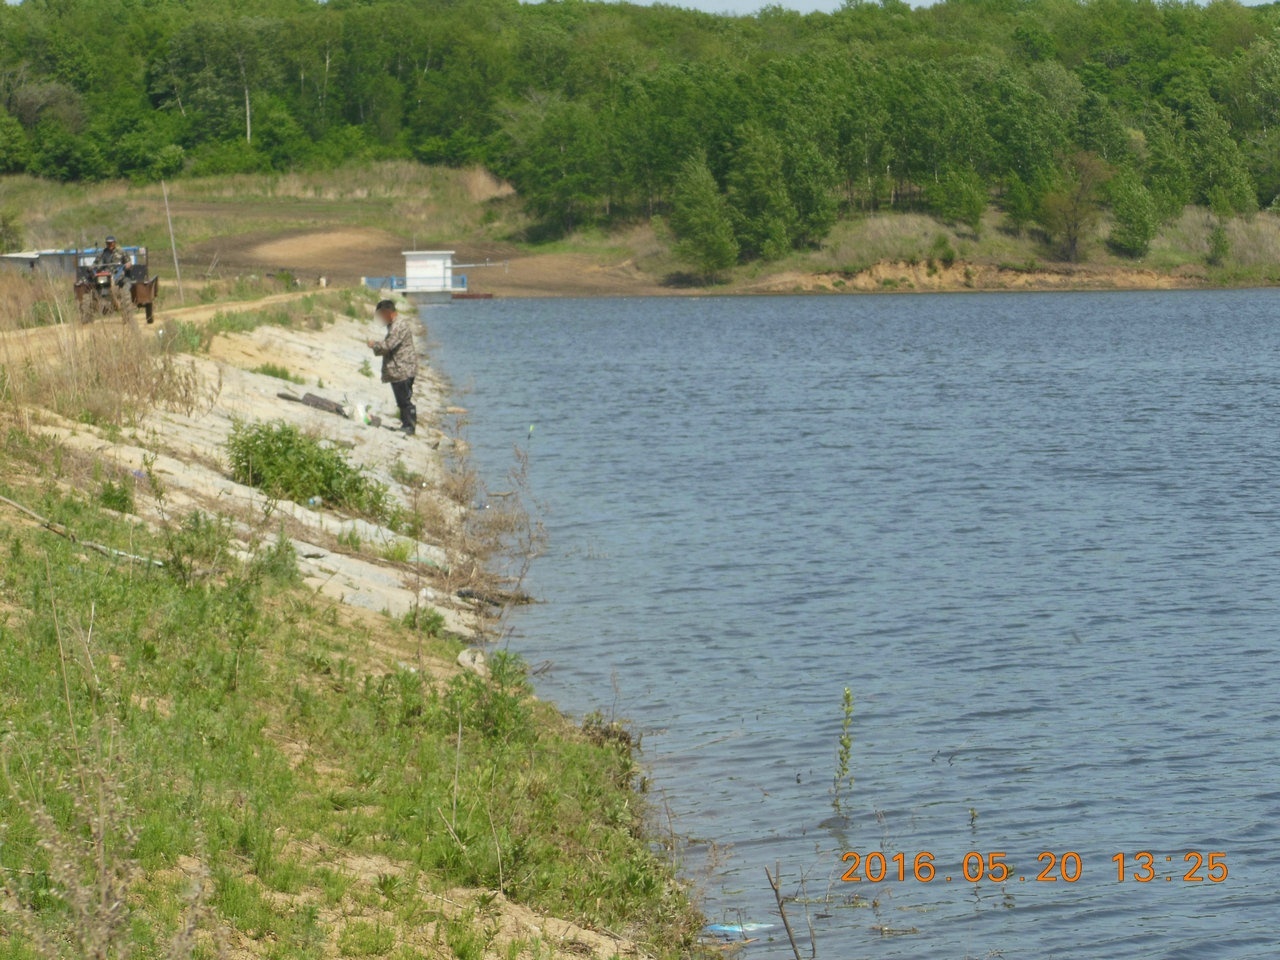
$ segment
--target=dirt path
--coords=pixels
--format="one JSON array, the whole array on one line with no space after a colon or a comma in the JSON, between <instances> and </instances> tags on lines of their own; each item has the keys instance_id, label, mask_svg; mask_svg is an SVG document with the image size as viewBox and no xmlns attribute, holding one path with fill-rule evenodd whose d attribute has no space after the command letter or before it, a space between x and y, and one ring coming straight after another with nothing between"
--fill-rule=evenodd
<instances>
[{"instance_id":1,"label":"dirt path","mask_svg":"<svg viewBox=\"0 0 1280 960\"><path fill-rule=\"evenodd\" d=\"M77 317L58 325L22 329L0 330L0 361L7 363L38 362L53 356L67 355L81 345L102 338L120 337L129 327L117 316L109 316L89 324L82 324ZM144 325L140 329L162 331L166 321L177 320L197 325L206 323L219 313L240 313L264 309L273 305L300 299L316 291L291 291L254 300L197 305L164 311L158 314L156 324L149 328Z\"/></svg>"},{"instance_id":2,"label":"dirt path","mask_svg":"<svg viewBox=\"0 0 1280 960\"><path fill-rule=\"evenodd\" d=\"M164 310L157 320L180 320L187 323L198 324L209 322L216 314L240 313L258 310L276 304L290 302L315 294L316 290L291 291L253 300L206 304Z\"/></svg>"}]
</instances>

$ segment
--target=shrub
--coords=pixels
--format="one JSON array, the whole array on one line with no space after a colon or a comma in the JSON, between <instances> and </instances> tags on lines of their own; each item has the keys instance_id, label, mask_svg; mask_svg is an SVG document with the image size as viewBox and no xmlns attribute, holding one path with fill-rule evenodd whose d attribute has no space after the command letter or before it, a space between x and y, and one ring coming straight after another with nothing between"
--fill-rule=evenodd
<instances>
[{"instance_id":1,"label":"shrub","mask_svg":"<svg viewBox=\"0 0 1280 960\"><path fill-rule=\"evenodd\" d=\"M203 576L223 570L230 555L231 541L231 523L227 518L210 515L197 510L193 510L177 523L167 524L163 530L165 549L164 567L175 580L188 586Z\"/></svg>"},{"instance_id":2,"label":"shrub","mask_svg":"<svg viewBox=\"0 0 1280 960\"><path fill-rule=\"evenodd\" d=\"M24 234L21 223L16 214L8 211L0 211L0 252L6 252L20 249L23 243Z\"/></svg>"},{"instance_id":3,"label":"shrub","mask_svg":"<svg viewBox=\"0 0 1280 960\"><path fill-rule=\"evenodd\" d=\"M973 233L975 237L979 235L983 216L987 205L987 191L979 175L973 170L952 170L943 175L928 191L930 206L945 222L967 226Z\"/></svg>"},{"instance_id":4,"label":"shrub","mask_svg":"<svg viewBox=\"0 0 1280 960\"><path fill-rule=\"evenodd\" d=\"M1131 171L1123 171L1112 180L1108 190L1115 222L1109 236L1109 244L1117 252L1130 257L1139 258L1145 256L1156 234L1159 221L1156 204L1148 190L1139 177Z\"/></svg>"},{"instance_id":5,"label":"shrub","mask_svg":"<svg viewBox=\"0 0 1280 960\"><path fill-rule=\"evenodd\" d=\"M930 250L930 257L937 260L945 267L950 268L957 258L957 254L948 237L943 234L939 234L932 243Z\"/></svg>"},{"instance_id":6,"label":"shrub","mask_svg":"<svg viewBox=\"0 0 1280 960\"><path fill-rule=\"evenodd\" d=\"M103 483L98 496L99 502L104 506L120 513L129 514L134 512L135 506L133 485L127 481L116 482L108 480Z\"/></svg>"},{"instance_id":7,"label":"shrub","mask_svg":"<svg viewBox=\"0 0 1280 960\"><path fill-rule=\"evenodd\" d=\"M484 737L499 741L524 742L536 736L529 698L531 691L524 660L505 651L496 651L490 662L491 681L469 672L459 674L450 679L443 691L444 703L450 716L459 718L466 729L480 732Z\"/></svg>"},{"instance_id":8,"label":"shrub","mask_svg":"<svg viewBox=\"0 0 1280 960\"><path fill-rule=\"evenodd\" d=\"M253 571L268 580L278 584L293 584L301 581L297 565L297 554L292 542L282 528L279 532L275 541L267 548L257 553L253 563Z\"/></svg>"},{"instance_id":9,"label":"shrub","mask_svg":"<svg viewBox=\"0 0 1280 960\"><path fill-rule=\"evenodd\" d=\"M415 604L402 618L403 625L409 629L421 632L432 637L440 636L444 629L445 623L443 615L437 610Z\"/></svg>"},{"instance_id":10,"label":"shrub","mask_svg":"<svg viewBox=\"0 0 1280 960\"><path fill-rule=\"evenodd\" d=\"M1230 243L1225 228L1219 224L1214 226L1209 236L1209 249L1207 257L1208 263L1213 266L1221 266L1230 254Z\"/></svg>"},{"instance_id":11,"label":"shrub","mask_svg":"<svg viewBox=\"0 0 1280 960\"><path fill-rule=\"evenodd\" d=\"M162 336L167 335L166 347L169 351L184 353L194 353L207 350L212 338L207 341L201 328L193 324L179 320L168 323L165 329L160 332Z\"/></svg>"},{"instance_id":12,"label":"shrub","mask_svg":"<svg viewBox=\"0 0 1280 960\"><path fill-rule=\"evenodd\" d=\"M259 488L270 496L301 502L316 497L337 506L384 521L392 518L393 508L388 487L369 478L357 467L349 463L341 452L325 445L319 440L282 421L252 424L236 423L226 444L233 480Z\"/></svg>"}]
</instances>

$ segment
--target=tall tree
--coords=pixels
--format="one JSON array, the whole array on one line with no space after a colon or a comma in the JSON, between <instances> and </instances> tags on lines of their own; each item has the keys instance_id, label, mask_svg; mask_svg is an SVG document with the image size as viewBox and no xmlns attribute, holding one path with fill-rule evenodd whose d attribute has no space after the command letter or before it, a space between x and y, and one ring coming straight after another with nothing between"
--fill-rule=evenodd
<instances>
[{"instance_id":1,"label":"tall tree","mask_svg":"<svg viewBox=\"0 0 1280 960\"><path fill-rule=\"evenodd\" d=\"M1040 221L1047 233L1056 241L1063 256L1070 261L1079 261L1100 216L1100 201L1102 190L1112 174L1108 165L1096 154L1077 150L1065 159L1057 185L1044 196L1041 202Z\"/></svg>"},{"instance_id":2,"label":"tall tree","mask_svg":"<svg viewBox=\"0 0 1280 960\"><path fill-rule=\"evenodd\" d=\"M1160 225L1155 201L1137 173L1131 169L1125 169L1118 173L1107 186L1114 222L1107 241L1115 250L1129 257L1138 258L1145 257Z\"/></svg>"},{"instance_id":3,"label":"tall tree","mask_svg":"<svg viewBox=\"0 0 1280 960\"><path fill-rule=\"evenodd\" d=\"M1218 107L1207 94L1199 93L1193 97L1187 112L1189 133L1188 138L1197 199L1206 204L1214 202L1215 198L1236 213L1251 213L1257 206L1256 188L1239 145L1232 137L1229 126Z\"/></svg>"},{"instance_id":4,"label":"tall tree","mask_svg":"<svg viewBox=\"0 0 1280 960\"><path fill-rule=\"evenodd\" d=\"M727 179L728 198L732 208L736 236L743 255L749 258L778 259L790 249L798 227L798 216L786 186L783 149L777 138L756 124L747 124L738 130L738 140Z\"/></svg>"},{"instance_id":5,"label":"tall tree","mask_svg":"<svg viewBox=\"0 0 1280 960\"><path fill-rule=\"evenodd\" d=\"M677 256L690 263L704 279L713 279L737 261L739 248L734 232L729 205L707 165L705 155L700 154L685 160L673 190L670 225L677 239L675 250Z\"/></svg>"}]
</instances>

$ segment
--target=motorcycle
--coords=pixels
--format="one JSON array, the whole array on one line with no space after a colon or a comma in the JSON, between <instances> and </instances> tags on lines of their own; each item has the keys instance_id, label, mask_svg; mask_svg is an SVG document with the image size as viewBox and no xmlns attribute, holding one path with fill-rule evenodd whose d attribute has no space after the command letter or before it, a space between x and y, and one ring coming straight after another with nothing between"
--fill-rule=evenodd
<instances>
[{"instance_id":1,"label":"motorcycle","mask_svg":"<svg viewBox=\"0 0 1280 960\"><path fill-rule=\"evenodd\" d=\"M123 264L101 264L81 268L81 274L76 286L77 297L80 302L84 323L112 312L120 312L127 320L132 307L132 299L124 289L128 279L128 274Z\"/></svg>"},{"instance_id":2,"label":"motorcycle","mask_svg":"<svg viewBox=\"0 0 1280 960\"><path fill-rule=\"evenodd\" d=\"M76 298L80 306L82 322L89 323L109 313L119 313L126 322L132 322L134 307L142 308L148 324L154 320L154 303L158 290L158 278L148 276L144 248L139 248L140 257L138 263L129 267L122 263L104 264L81 262L74 287Z\"/></svg>"}]
</instances>

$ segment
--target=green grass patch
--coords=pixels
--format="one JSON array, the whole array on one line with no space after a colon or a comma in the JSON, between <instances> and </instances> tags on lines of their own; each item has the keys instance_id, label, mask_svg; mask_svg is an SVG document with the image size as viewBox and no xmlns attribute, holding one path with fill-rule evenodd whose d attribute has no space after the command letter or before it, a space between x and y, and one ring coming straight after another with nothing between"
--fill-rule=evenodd
<instances>
[{"instance_id":1,"label":"green grass patch","mask_svg":"<svg viewBox=\"0 0 1280 960\"><path fill-rule=\"evenodd\" d=\"M348 461L342 453L283 421L235 424L226 445L234 480L258 488L271 496L303 503L317 497L326 503L385 522L393 520L398 511L387 487L371 479Z\"/></svg>"},{"instance_id":2,"label":"green grass patch","mask_svg":"<svg viewBox=\"0 0 1280 960\"><path fill-rule=\"evenodd\" d=\"M647 956L676 957L688 951L701 920L646 837L636 762L625 740L587 736L531 695L524 663L502 652L490 658L491 680L468 673L439 681L428 671L388 665L387 647L402 646L404 661L452 663L461 646L436 632L429 610L418 625L356 618L295 584L287 538L263 539L249 560L228 549L230 525L221 518L194 513L155 532L129 524L91 494L65 493L48 475L0 490L85 538L164 561L164 568L104 557L0 510L0 673L6 678L0 712L8 777L0 779L0 872L20 906L0 930L0 957L45 957L34 945L42 935L81 955L87 934L107 936L113 956L161 957L192 915L203 929L228 928L266 957L401 956L431 910L426 894L465 886L496 891L541 911L639 939ZM527 955L495 941L484 905L439 924L440 945L458 956ZM11 479L29 445L12 433L0 450L0 466ZM115 879L117 899L95 899L101 863ZM372 857L390 864L373 878L349 866Z\"/></svg>"},{"instance_id":3,"label":"green grass patch","mask_svg":"<svg viewBox=\"0 0 1280 960\"><path fill-rule=\"evenodd\" d=\"M250 372L256 373L301 385L305 383L305 379L292 373L284 366L272 363L265 363L253 368Z\"/></svg>"},{"instance_id":4,"label":"green grass patch","mask_svg":"<svg viewBox=\"0 0 1280 960\"><path fill-rule=\"evenodd\" d=\"M135 504L133 484L124 480L119 481L105 480L100 488L98 495L99 503L103 506L121 513L134 513Z\"/></svg>"}]
</instances>

